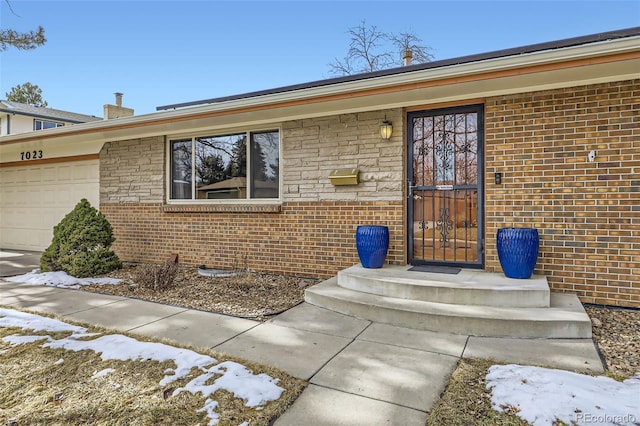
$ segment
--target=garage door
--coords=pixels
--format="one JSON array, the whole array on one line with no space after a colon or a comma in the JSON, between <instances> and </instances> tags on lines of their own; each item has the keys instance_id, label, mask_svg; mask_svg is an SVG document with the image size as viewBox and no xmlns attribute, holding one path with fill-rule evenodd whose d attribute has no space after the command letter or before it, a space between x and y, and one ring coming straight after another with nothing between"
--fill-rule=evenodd
<instances>
[{"instance_id":1,"label":"garage door","mask_svg":"<svg viewBox=\"0 0 640 426\"><path fill-rule=\"evenodd\" d=\"M53 234L53 228L83 198L88 199L94 207L98 208L99 198L99 159L41 164L28 164L17 166L0 168L0 248L41 251L50 245Z\"/></svg>"}]
</instances>

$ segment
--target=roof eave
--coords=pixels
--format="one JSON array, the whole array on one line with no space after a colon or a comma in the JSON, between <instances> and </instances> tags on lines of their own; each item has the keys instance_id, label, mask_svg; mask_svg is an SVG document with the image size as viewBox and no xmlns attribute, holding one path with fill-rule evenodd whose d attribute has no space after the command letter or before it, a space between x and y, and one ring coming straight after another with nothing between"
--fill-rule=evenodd
<instances>
[{"instance_id":1,"label":"roof eave","mask_svg":"<svg viewBox=\"0 0 640 426\"><path fill-rule=\"evenodd\" d=\"M75 124L79 124L89 122L91 121L82 121L70 119L61 118L47 115L44 115L15 110L3 108L0 108L0 112L2 112L13 115L18 115L49 120L64 123Z\"/></svg>"}]
</instances>

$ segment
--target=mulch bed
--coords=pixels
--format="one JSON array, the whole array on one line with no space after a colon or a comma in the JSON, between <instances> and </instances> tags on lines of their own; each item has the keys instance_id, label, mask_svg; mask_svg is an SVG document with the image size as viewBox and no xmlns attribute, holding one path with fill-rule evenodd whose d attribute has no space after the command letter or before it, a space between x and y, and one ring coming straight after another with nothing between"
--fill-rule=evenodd
<instances>
[{"instance_id":1,"label":"mulch bed","mask_svg":"<svg viewBox=\"0 0 640 426\"><path fill-rule=\"evenodd\" d=\"M600 351L606 362L609 371L624 378L628 378L640 373L640 310L587 305L585 308L593 323L593 335Z\"/></svg>"},{"instance_id":2,"label":"mulch bed","mask_svg":"<svg viewBox=\"0 0 640 426\"><path fill-rule=\"evenodd\" d=\"M319 280L289 276L252 273L244 273L230 277L208 277L199 274L197 268L179 268L172 286L164 290L154 290L144 287L136 282L136 265L126 265L123 269L115 271L106 276L122 279L122 283L115 285L91 285L81 287L87 291L141 299L150 301L263 321L304 301L304 291L307 287L316 284Z\"/></svg>"}]
</instances>

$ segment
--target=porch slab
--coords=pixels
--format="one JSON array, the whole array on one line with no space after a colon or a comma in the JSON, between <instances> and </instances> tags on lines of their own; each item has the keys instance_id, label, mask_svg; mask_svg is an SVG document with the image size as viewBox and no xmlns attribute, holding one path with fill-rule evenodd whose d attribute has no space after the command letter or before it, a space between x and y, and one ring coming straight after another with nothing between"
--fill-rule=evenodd
<instances>
[{"instance_id":1,"label":"porch slab","mask_svg":"<svg viewBox=\"0 0 640 426\"><path fill-rule=\"evenodd\" d=\"M268 323L263 323L214 348L216 350L257 362L272 365L282 369L294 376L306 380L310 378L338 353L352 341L352 339L320 333L291 328Z\"/></svg>"},{"instance_id":2,"label":"porch slab","mask_svg":"<svg viewBox=\"0 0 640 426\"><path fill-rule=\"evenodd\" d=\"M445 387L458 362L458 357L364 341L356 340L327 364L318 374L311 379L311 383L341 391L400 405L425 412L431 409Z\"/></svg>"},{"instance_id":3,"label":"porch slab","mask_svg":"<svg viewBox=\"0 0 640 426\"><path fill-rule=\"evenodd\" d=\"M597 375L604 372L603 364L592 339L524 339L477 337L471 336L463 353L463 357L482 358L491 359L502 362L549 367Z\"/></svg>"},{"instance_id":4,"label":"porch slab","mask_svg":"<svg viewBox=\"0 0 640 426\"><path fill-rule=\"evenodd\" d=\"M275 422L275 426L296 426L312 424L318 426L350 425L355 426L386 426L394 424L408 426L424 426L427 419L427 413L390 403L322 387L311 384L285 413Z\"/></svg>"},{"instance_id":5,"label":"porch slab","mask_svg":"<svg viewBox=\"0 0 640 426\"><path fill-rule=\"evenodd\" d=\"M410 271L411 265L385 265L381 268L365 268L359 264L337 272L338 286L356 291L389 297L450 304L507 307L528 307L533 308L550 306L550 291L546 277L541 275L535 275L528 279L510 279L499 273L494 273L473 269L462 269L458 274L450 274Z\"/></svg>"},{"instance_id":6,"label":"porch slab","mask_svg":"<svg viewBox=\"0 0 640 426\"><path fill-rule=\"evenodd\" d=\"M535 308L499 307L440 303L383 296L340 287L337 276L308 288L305 292L305 301L317 306L360 318L401 327L458 334L492 337L545 338L591 338L592 334L590 319L575 295L552 293L551 298L551 306L546 308Z\"/></svg>"},{"instance_id":7,"label":"porch slab","mask_svg":"<svg viewBox=\"0 0 640 426\"><path fill-rule=\"evenodd\" d=\"M469 336L464 335L436 332L399 327L380 323L374 323L358 336L358 340L367 341L397 346L429 352L460 357L463 352Z\"/></svg>"},{"instance_id":8,"label":"porch slab","mask_svg":"<svg viewBox=\"0 0 640 426\"><path fill-rule=\"evenodd\" d=\"M128 330L132 332L156 337L169 339L176 342L196 347L209 348L216 346L260 324L260 322L200 311L189 310Z\"/></svg>"},{"instance_id":9,"label":"porch slab","mask_svg":"<svg viewBox=\"0 0 640 426\"><path fill-rule=\"evenodd\" d=\"M306 303L303 303L279 315L268 322L273 324L302 330L328 334L331 335L349 338L353 338L362 332L372 322L342 314Z\"/></svg>"}]
</instances>

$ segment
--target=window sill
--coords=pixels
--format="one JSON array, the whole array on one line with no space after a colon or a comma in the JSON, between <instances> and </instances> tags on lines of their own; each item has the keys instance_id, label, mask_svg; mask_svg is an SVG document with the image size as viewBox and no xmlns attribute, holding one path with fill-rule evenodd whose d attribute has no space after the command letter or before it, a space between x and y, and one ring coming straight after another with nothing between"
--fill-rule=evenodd
<instances>
[{"instance_id":1,"label":"window sill","mask_svg":"<svg viewBox=\"0 0 640 426\"><path fill-rule=\"evenodd\" d=\"M163 212L168 213L189 213L193 212L202 213L277 213L281 212L281 204L165 204L163 207Z\"/></svg>"}]
</instances>

